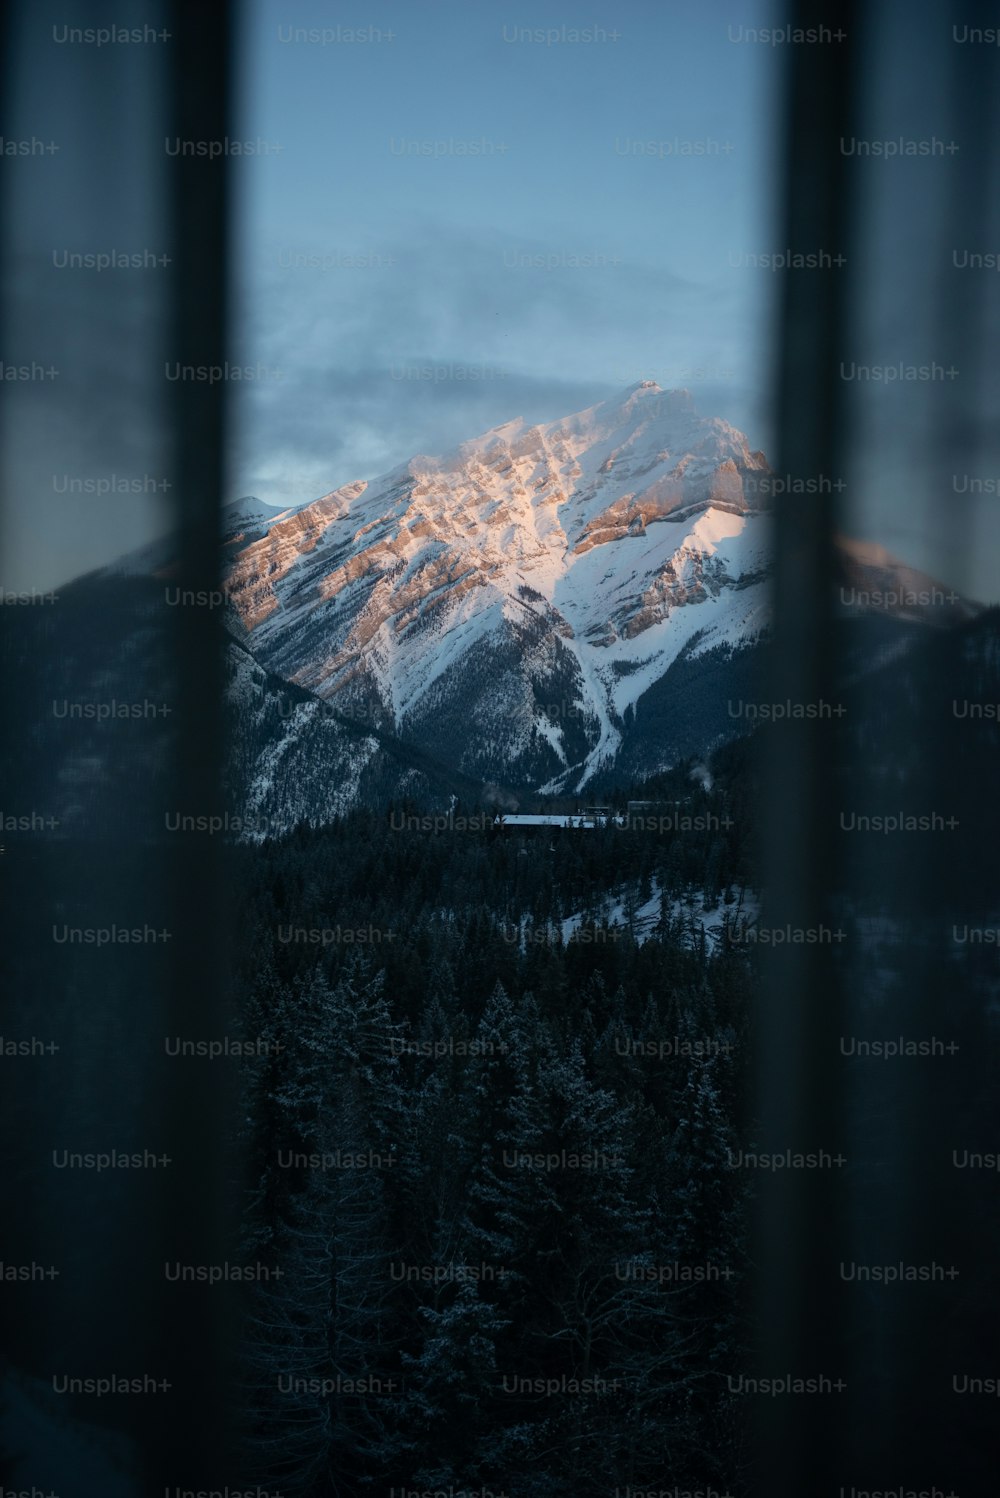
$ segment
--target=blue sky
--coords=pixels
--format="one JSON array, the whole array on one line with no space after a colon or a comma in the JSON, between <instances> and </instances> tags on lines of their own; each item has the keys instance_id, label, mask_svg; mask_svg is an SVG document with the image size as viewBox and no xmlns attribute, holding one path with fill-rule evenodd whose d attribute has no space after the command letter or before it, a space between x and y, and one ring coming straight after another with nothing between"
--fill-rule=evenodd
<instances>
[{"instance_id":1,"label":"blue sky","mask_svg":"<svg viewBox=\"0 0 1000 1498\"><path fill-rule=\"evenodd\" d=\"M248 34L240 133L282 149L246 160L240 167L241 357L271 372L245 396L232 490L277 503L303 500L357 477L369 477L418 452L436 452L518 414L542 421L580 408L644 377L692 389L706 414L727 416L765 446L766 330L774 277L730 262L731 255L770 248L768 150L781 63L775 49L731 42L728 28L767 23L766 12L716 1L696 6L468 3L331 4L257 0ZM298 31L342 28L328 44L295 39ZM366 42L349 38L364 27L381 34ZM590 26L594 40L562 38ZM539 27L558 39L534 40Z\"/></svg>"},{"instance_id":2,"label":"blue sky","mask_svg":"<svg viewBox=\"0 0 1000 1498\"><path fill-rule=\"evenodd\" d=\"M767 0L700 0L696 3L510 4L505 0L387 0L381 4L254 0L242 63L241 133L282 149L245 160L238 169L241 356L280 373L242 390L230 490L280 504L306 500L353 479L373 477L418 452L436 453L516 415L542 421L582 408L642 378L691 389L703 414L726 417L780 464L769 408L770 360L780 276L746 259L782 249L775 176L785 47L747 39L750 31L784 21ZM953 491L955 469L990 474L1000 467L994 423L976 418L980 453L947 440L924 449L942 399L968 403L964 388L855 388L863 410L848 471L846 528L978 597L995 599L1000 522L993 495L959 498ZM949 361L930 317L951 261L948 237L941 161L857 162L869 234L859 253L865 323L857 358L874 363ZM921 85L923 48L940 45L929 26L915 29L900 2L888 36L874 38L871 56L885 61L890 45L914 52L886 85L873 77L868 121L878 135L931 133L945 103ZM561 31L589 28L597 38L573 41ZM334 31L326 45L298 35Z\"/></svg>"},{"instance_id":3,"label":"blue sky","mask_svg":"<svg viewBox=\"0 0 1000 1498\"><path fill-rule=\"evenodd\" d=\"M542 422L581 408L644 378L691 389L703 414L727 417L780 467L768 405L779 276L746 260L782 249L774 176L785 47L746 39L752 29L776 24L767 0L620 0L587 6L543 0L517 7L500 0L249 0L242 17L236 135L271 151L232 161L236 206L234 360L262 367L261 380L229 386L235 422L227 498L250 494L276 505L305 502L351 480L374 477L417 453L437 453L517 415ZM159 273L82 274L52 268L53 250L162 247L166 231L155 190L163 168L164 104L122 47L86 57L51 43L51 25L32 26L11 95L19 131L64 142L56 157L4 163L10 201L7 272L19 294L6 332L4 359L59 365L59 382L10 387L3 446L8 490L21 499L3 514L4 587L49 586L143 544L168 526L170 509L160 492L65 494L65 477L163 476L165 459L157 423L165 301ZM1000 597L994 560L1000 547L1000 391L968 370L952 385L851 387L861 415L850 466L846 528L981 599ZM971 282L954 270L949 192L960 177L948 160L857 161L868 235L859 252L856 357L865 364L949 362L949 316L955 297L983 287L983 360L1000 336L1000 280ZM947 100L925 85L924 49L941 41L898 1L868 55L893 76L872 75L866 125L878 136L930 134L948 126ZM112 144L101 170L75 146L80 113ZM956 248L994 252L1000 242L1000 195L988 193L984 241ZM103 391L97 417L77 391Z\"/></svg>"}]
</instances>

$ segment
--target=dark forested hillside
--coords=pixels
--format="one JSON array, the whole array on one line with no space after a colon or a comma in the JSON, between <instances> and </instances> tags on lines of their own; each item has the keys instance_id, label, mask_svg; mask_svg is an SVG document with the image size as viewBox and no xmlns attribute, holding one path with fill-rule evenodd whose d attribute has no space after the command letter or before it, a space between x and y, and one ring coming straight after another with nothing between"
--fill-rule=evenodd
<instances>
[{"instance_id":1,"label":"dark forested hillside","mask_svg":"<svg viewBox=\"0 0 1000 1498\"><path fill-rule=\"evenodd\" d=\"M249 1167L245 1262L257 1277L247 1290L246 1406L258 1481L293 1495L435 1489L555 1495L660 1485L667 1460L672 1484L724 1490L741 1464L741 1434L726 1376L739 1371L746 1338L744 1172L729 1168L729 1150L739 1146L747 1035L748 958L724 939L754 881L741 806L746 788L740 747L717 763L711 792L679 772L644 791L655 806L641 829L498 830L491 811L458 806L436 825L415 806L351 815L333 826L236 852L245 1008L245 1110Z\"/></svg>"}]
</instances>

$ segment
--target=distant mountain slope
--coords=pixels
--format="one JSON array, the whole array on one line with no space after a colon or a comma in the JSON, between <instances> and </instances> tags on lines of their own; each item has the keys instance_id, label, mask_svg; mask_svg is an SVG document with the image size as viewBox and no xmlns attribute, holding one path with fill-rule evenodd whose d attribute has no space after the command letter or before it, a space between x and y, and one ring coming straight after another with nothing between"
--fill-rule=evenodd
<instances>
[{"instance_id":1,"label":"distant mountain slope","mask_svg":"<svg viewBox=\"0 0 1000 1498\"><path fill-rule=\"evenodd\" d=\"M61 590L56 603L5 610L2 641L4 681L23 727L4 766L0 837L11 848L20 838L158 841L175 836L183 818L229 817L234 830L254 838L282 834L300 821L328 822L354 805L379 806L408 796L432 809L446 809L455 795L481 800L485 788L419 747L410 748L392 734L357 721L261 667L238 641L225 639L227 784L219 806L177 807L171 798L178 704L169 633L177 613L166 604L164 582L147 576L90 575Z\"/></svg>"}]
</instances>

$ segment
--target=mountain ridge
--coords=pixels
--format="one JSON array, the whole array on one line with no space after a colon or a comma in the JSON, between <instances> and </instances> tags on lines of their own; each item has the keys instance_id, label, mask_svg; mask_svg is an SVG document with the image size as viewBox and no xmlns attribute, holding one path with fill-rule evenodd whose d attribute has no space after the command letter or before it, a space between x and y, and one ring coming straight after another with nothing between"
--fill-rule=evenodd
<instances>
[{"instance_id":1,"label":"mountain ridge","mask_svg":"<svg viewBox=\"0 0 1000 1498\"><path fill-rule=\"evenodd\" d=\"M682 758L703 755L738 732L728 705L760 694L760 647L769 630L772 577L770 465L729 422L701 416L690 393L640 381L608 400L546 424L513 418L434 457L418 454L373 480L355 480L301 504L277 508L248 495L224 507L221 518L222 585L234 702L254 749L244 760L244 782L274 804L288 799L267 781L303 765L320 816L336 815L371 782L399 794L450 774L456 787L502 787L504 796L564 796L656 774ZM850 621L849 679L904 656L928 625L948 627L980 612L976 606L870 544L838 538L839 617ZM175 553L169 537L104 570L104 576L171 577ZM318 768L325 755L344 788L323 787Z\"/></svg>"},{"instance_id":2,"label":"mountain ridge","mask_svg":"<svg viewBox=\"0 0 1000 1498\"><path fill-rule=\"evenodd\" d=\"M612 399L547 424L508 421L436 458L420 454L368 483L357 481L297 507L243 524L227 533L227 594L248 645L267 668L429 746L437 722L457 730L455 703L463 704L468 727L456 740L459 768L485 779L521 778L556 789L582 784L621 748L623 715L684 649L756 638L765 623L766 499L750 480L770 472L765 458L727 421L699 416L691 395L642 380ZM492 697L504 705L503 723L476 687L488 659L494 675Z\"/></svg>"}]
</instances>

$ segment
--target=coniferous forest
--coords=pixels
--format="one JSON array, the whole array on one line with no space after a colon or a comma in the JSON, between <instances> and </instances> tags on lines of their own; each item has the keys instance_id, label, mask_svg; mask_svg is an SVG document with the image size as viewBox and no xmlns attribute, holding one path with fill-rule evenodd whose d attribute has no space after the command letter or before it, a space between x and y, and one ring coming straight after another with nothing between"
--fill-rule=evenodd
<instances>
[{"instance_id":1,"label":"coniferous forest","mask_svg":"<svg viewBox=\"0 0 1000 1498\"><path fill-rule=\"evenodd\" d=\"M436 824L413 805L357 812L331 826L236 850L246 1059L244 1063L246 1328L241 1404L257 1482L293 1495L439 1491L553 1495L670 1486L726 1492L743 1463L744 1430L729 1384L747 1348L745 1173L729 1167L741 1133L752 959L730 936L755 890L747 833L745 747L734 744L696 781L687 765L641 789L656 811L635 828L501 829L484 807L458 806Z\"/></svg>"}]
</instances>

